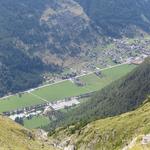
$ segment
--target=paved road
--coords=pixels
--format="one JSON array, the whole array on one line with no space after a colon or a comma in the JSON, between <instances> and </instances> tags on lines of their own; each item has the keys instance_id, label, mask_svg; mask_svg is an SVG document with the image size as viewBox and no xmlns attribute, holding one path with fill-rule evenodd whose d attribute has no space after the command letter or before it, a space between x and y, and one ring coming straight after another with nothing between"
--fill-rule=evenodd
<instances>
[{"instance_id":1,"label":"paved road","mask_svg":"<svg viewBox=\"0 0 150 150\"><path fill-rule=\"evenodd\" d=\"M65 81L70 81L70 79L66 79L64 80L57 81L54 83L52 83L44 85L34 88L28 90L23 92L19 92L22 93L31 93L31 92L36 90L39 89L53 85L61 83ZM97 70L101 71L113 68L120 66L121 66L128 63L129 62L126 62L124 63L112 66L102 69L98 68L100 69L97 68ZM89 75L94 73L96 71L94 71L84 74L76 76L75 78L77 78ZM11 95L5 96L1 98L0 99L0 100L8 98L17 94L13 94ZM45 101L47 101L46 99Z\"/></svg>"}]
</instances>

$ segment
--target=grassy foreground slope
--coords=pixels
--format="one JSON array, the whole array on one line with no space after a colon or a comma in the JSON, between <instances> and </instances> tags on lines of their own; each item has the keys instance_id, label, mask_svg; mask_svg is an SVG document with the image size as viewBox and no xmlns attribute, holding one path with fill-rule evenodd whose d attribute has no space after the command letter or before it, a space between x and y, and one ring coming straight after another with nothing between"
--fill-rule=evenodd
<instances>
[{"instance_id":1,"label":"grassy foreground slope","mask_svg":"<svg viewBox=\"0 0 150 150\"><path fill-rule=\"evenodd\" d=\"M15 123L9 119L5 117L0 116L0 150L55 150L52 147L48 146L47 146L40 141L37 140L34 134L34 133L29 130L26 129Z\"/></svg>"},{"instance_id":2,"label":"grassy foreground slope","mask_svg":"<svg viewBox=\"0 0 150 150\"><path fill-rule=\"evenodd\" d=\"M98 119L118 115L132 110L136 108L140 105L141 105L144 99L146 99L146 96L150 94L150 58L147 58L144 63L135 69L130 73L124 77L116 81L110 85L104 88L100 91L95 94L92 98L74 109L72 109L66 113L65 113L58 118L55 122L53 122L53 127L58 126L62 126L70 124L73 124L80 121L80 122L85 123ZM52 124L48 127L51 128Z\"/></svg>"},{"instance_id":3,"label":"grassy foreground slope","mask_svg":"<svg viewBox=\"0 0 150 150\"><path fill-rule=\"evenodd\" d=\"M137 109L131 112L120 115L121 116L106 118L108 119L103 119L90 123L82 128L76 129L74 133L72 134L73 129L77 128L74 126L70 126L66 129L65 130L62 128L57 130L57 131L49 138L54 140L55 141L63 141L61 140L66 141L65 140L69 141L69 145L75 144L73 145L79 150L120 150L130 143L133 139L137 138L133 144L131 148L133 150L143 150L142 148L141 141L143 136L150 133L150 97L148 100ZM150 149L150 145L144 145L145 149Z\"/></svg>"}]
</instances>

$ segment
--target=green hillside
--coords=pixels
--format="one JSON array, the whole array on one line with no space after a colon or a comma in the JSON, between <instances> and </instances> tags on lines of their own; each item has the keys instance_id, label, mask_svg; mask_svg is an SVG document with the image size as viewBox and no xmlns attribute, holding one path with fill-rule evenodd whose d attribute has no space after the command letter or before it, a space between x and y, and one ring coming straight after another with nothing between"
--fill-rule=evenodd
<instances>
[{"instance_id":1,"label":"green hillside","mask_svg":"<svg viewBox=\"0 0 150 150\"><path fill-rule=\"evenodd\" d=\"M37 140L37 137L36 137L34 132L31 131L26 129L15 123L9 119L5 117L0 116L0 150L53 150L55 149L51 146L46 145L46 144L39 140Z\"/></svg>"},{"instance_id":2,"label":"green hillside","mask_svg":"<svg viewBox=\"0 0 150 150\"><path fill-rule=\"evenodd\" d=\"M144 63L139 66L136 68L130 73L124 77L115 82L98 92L90 99L76 108L72 109L66 113L61 114L56 121L53 122L49 127L49 128L57 126L63 126L69 124L75 123L79 121L80 121L84 124L93 120L121 114L132 110L136 108L140 105L141 105L143 101L150 92L150 58L147 58Z\"/></svg>"},{"instance_id":3,"label":"green hillside","mask_svg":"<svg viewBox=\"0 0 150 150\"><path fill-rule=\"evenodd\" d=\"M95 121L81 128L77 128L77 124L76 126L70 126L66 129L61 128L57 130L56 131L50 138L51 139L56 142L56 141L60 143L64 141L68 141L68 145L72 145L72 144L79 150L120 150L127 145L132 145L129 143L133 143L130 150L146 150L150 149L150 145L148 144L142 146L141 143L143 136L150 133L150 99L147 99L147 101L134 111L120 115L121 116L112 117Z\"/></svg>"}]
</instances>

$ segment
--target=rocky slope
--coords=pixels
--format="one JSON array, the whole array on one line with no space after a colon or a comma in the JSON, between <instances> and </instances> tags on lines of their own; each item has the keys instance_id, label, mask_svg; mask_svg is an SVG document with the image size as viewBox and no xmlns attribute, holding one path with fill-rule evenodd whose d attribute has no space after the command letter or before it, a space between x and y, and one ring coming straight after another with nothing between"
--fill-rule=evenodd
<instances>
[{"instance_id":1,"label":"rocky slope","mask_svg":"<svg viewBox=\"0 0 150 150\"><path fill-rule=\"evenodd\" d=\"M150 127L149 129L150 121L150 117L149 119L150 111L150 101L148 98L139 108L131 112L126 113L119 116L99 120L92 122L85 126L77 129L75 126L67 126L69 127L65 129L63 128L57 129L50 138L54 143L56 143L62 147L66 147L66 149L70 147L74 147L74 149L81 150L102 150L106 149L113 150L143 150L143 146L146 150L150 148L150 143L148 142L147 142L143 145L142 143L144 135L146 135L150 133Z\"/></svg>"}]
</instances>

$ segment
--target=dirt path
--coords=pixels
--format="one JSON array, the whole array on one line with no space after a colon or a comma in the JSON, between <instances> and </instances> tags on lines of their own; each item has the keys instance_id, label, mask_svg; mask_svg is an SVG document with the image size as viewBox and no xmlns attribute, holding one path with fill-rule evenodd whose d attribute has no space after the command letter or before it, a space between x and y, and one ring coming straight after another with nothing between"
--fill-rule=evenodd
<instances>
[{"instance_id":1,"label":"dirt path","mask_svg":"<svg viewBox=\"0 0 150 150\"><path fill-rule=\"evenodd\" d=\"M129 144L130 145L125 146L122 150L129 150L136 144L137 138L137 137L133 139Z\"/></svg>"}]
</instances>

